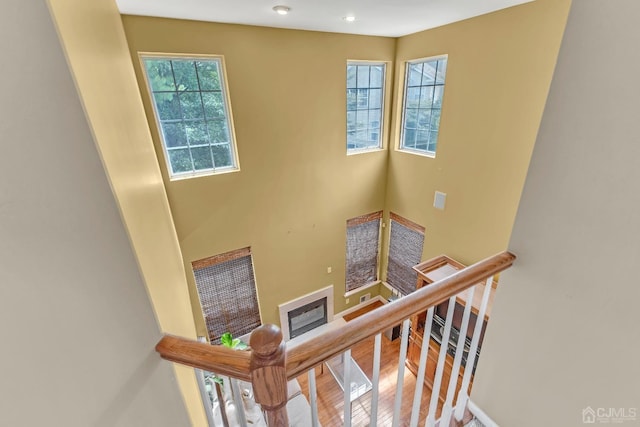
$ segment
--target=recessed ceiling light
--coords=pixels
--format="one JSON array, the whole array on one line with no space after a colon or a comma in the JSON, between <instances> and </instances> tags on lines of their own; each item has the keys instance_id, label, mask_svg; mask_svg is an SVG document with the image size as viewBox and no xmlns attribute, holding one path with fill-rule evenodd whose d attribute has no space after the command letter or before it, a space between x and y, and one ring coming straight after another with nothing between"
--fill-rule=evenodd
<instances>
[{"instance_id":1,"label":"recessed ceiling light","mask_svg":"<svg viewBox=\"0 0 640 427\"><path fill-rule=\"evenodd\" d=\"M273 11L281 15L287 15L291 9L288 7L283 5L280 5L273 7Z\"/></svg>"},{"instance_id":2,"label":"recessed ceiling light","mask_svg":"<svg viewBox=\"0 0 640 427\"><path fill-rule=\"evenodd\" d=\"M355 20L355 16L350 15L348 16L343 17L343 21L344 20L347 22L354 22Z\"/></svg>"}]
</instances>

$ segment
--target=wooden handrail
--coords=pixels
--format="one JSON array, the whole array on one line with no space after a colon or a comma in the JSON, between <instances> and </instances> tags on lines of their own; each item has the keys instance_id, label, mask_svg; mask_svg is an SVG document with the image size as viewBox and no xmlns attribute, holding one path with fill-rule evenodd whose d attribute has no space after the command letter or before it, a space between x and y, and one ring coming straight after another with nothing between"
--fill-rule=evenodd
<instances>
[{"instance_id":1,"label":"wooden handrail","mask_svg":"<svg viewBox=\"0 0 640 427\"><path fill-rule=\"evenodd\" d=\"M266 410L271 426L284 427L288 425L286 409L286 379L291 380L321 363L347 350L359 342L397 325L406 319L431 307L504 270L512 265L516 256L509 252L502 252L459 271L444 279L422 288L407 296L354 319L338 329L329 330L294 347L286 348L279 330L275 325L264 325L252 333L250 341L253 351L238 351L222 346L215 346L175 336L165 335L156 346L156 350L164 359L243 380L252 382L257 400Z\"/></svg>"},{"instance_id":2,"label":"wooden handrail","mask_svg":"<svg viewBox=\"0 0 640 427\"><path fill-rule=\"evenodd\" d=\"M174 362L232 377L251 382L250 364L251 352L247 351L239 351L228 348L224 346L216 346L180 337L165 335L156 346L156 351L165 359Z\"/></svg>"},{"instance_id":3,"label":"wooden handrail","mask_svg":"<svg viewBox=\"0 0 640 427\"><path fill-rule=\"evenodd\" d=\"M323 362L343 352L359 342L397 325L411 316L438 304L474 285L504 270L512 265L516 256L509 252L502 252L461 270L450 276L431 285L422 288L413 293L390 304L385 305L352 320L339 329L330 330L307 341L302 345L287 349L286 362L287 379L292 379Z\"/></svg>"}]
</instances>

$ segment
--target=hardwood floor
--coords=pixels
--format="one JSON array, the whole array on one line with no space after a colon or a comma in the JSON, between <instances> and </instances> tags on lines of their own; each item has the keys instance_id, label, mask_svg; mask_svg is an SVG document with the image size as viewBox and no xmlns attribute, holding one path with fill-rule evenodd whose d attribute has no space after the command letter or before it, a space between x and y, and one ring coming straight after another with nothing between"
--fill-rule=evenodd
<instances>
[{"instance_id":1,"label":"hardwood floor","mask_svg":"<svg viewBox=\"0 0 640 427\"><path fill-rule=\"evenodd\" d=\"M380 380L380 394L378 408L378 426L390 426L393 418L393 409L396 392L400 339L391 341L382 335L382 343ZM318 399L319 422L325 427L343 426L343 392L329 370L325 367L316 367L316 384ZM358 344L352 348L352 356L368 378L372 379L373 367L373 357L374 339L370 338ZM405 368L401 410L401 426L409 426L416 381L415 376ZM352 402L352 426L357 427L370 426L371 402L372 391ZM422 400L419 425L423 425L428 408L431 391L423 386ZM297 377L304 394L309 399L307 373Z\"/></svg>"}]
</instances>

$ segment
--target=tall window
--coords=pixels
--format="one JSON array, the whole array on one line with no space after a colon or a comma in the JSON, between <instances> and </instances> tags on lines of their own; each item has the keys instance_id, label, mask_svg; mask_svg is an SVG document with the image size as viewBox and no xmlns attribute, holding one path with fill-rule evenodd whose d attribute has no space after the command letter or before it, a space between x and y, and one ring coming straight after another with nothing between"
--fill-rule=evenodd
<instances>
[{"instance_id":1,"label":"tall window","mask_svg":"<svg viewBox=\"0 0 640 427\"><path fill-rule=\"evenodd\" d=\"M217 57L198 58L151 56L143 56L142 58L149 88L153 98L154 109L171 178L210 174L237 169L237 163L231 123L231 116L225 86L222 59Z\"/></svg>"},{"instance_id":2,"label":"tall window","mask_svg":"<svg viewBox=\"0 0 640 427\"><path fill-rule=\"evenodd\" d=\"M373 63L347 62L347 148L348 154L364 150L382 148L382 131L384 95L385 71L386 67L384 63Z\"/></svg>"},{"instance_id":3,"label":"tall window","mask_svg":"<svg viewBox=\"0 0 640 427\"><path fill-rule=\"evenodd\" d=\"M392 212L390 214L390 239L387 272L387 283L404 295L411 293L416 289L417 274L412 267L420 262L423 249L425 228Z\"/></svg>"},{"instance_id":4,"label":"tall window","mask_svg":"<svg viewBox=\"0 0 640 427\"><path fill-rule=\"evenodd\" d=\"M441 109L445 83L445 77L447 65L447 56L431 59L408 62L406 70L405 83L405 92L400 149L434 156L436 152L440 123Z\"/></svg>"},{"instance_id":5,"label":"tall window","mask_svg":"<svg viewBox=\"0 0 640 427\"><path fill-rule=\"evenodd\" d=\"M378 267L379 239L382 211L374 213L350 219L347 222L346 272L346 290L347 292L377 281L378 279Z\"/></svg>"},{"instance_id":6,"label":"tall window","mask_svg":"<svg viewBox=\"0 0 640 427\"><path fill-rule=\"evenodd\" d=\"M249 247L229 252L193 262L192 265L197 289L211 344L220 344L220 338L223 333L229 332L234 336L239 336L249 333L261 325L260 315L251 254Z\"/></svg>"}]
</instances>

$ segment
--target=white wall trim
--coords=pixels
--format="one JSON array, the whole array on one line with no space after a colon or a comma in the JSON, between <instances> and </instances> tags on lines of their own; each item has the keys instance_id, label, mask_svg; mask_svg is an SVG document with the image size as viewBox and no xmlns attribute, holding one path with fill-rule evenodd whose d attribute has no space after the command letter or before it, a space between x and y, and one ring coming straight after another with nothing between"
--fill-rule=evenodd
<instances>
[{"instance_id":1,"label":"white wall trim","mask_svg":"<svg viewBox=\"0 0 640 427\"><path fill-rule=\"evenodd\" d=\"M344 297L346 298L358 293L376 286L383 282L378 280L376 281L375 281L365 285L344 293Z\"/></svg>"}]
</instances>

